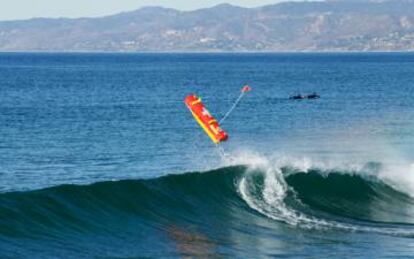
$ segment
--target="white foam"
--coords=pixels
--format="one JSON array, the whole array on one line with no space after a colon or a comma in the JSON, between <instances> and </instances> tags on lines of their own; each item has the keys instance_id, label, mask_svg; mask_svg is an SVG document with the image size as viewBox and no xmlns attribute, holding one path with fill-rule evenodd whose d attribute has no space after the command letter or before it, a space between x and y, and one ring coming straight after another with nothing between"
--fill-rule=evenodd
<instances>
[{"instance_id":1,"label":"white foam","mask_svg":"<svg viewBox=\"0 0 414 259\"><path fill-rule=\"evenodd\" d=\"M403 165L385 165L383 169L379 172L378 177L385 182L389 184L394 188L407 194L412 197L414 197L414 164Z\"/></svg>"},{"instance_id":2,"label":"white foam","mask_svg":"<svg viewBox=\"0 0 414 259\"><path fill-rule=\"evenodd\" d=\"M270 219L286 223L292 226L310 229L336 229L341 230L370 232L393 235L402 235L409 236L414 235L414 230L388 227L375 227L346 223L318 218L296 210L290 207L285 203L285 199L289 191L293 192L286 183L282 174L281 168L287 166L295 168L301 172L308 172L311 168L316 168L320 170L343 172L363 173L360 169L364 166L356 164L350 166L345 170L332 163L315 162L311 159L302 157L298 159L285 156L271 162L271 161L257 155L252 158L251 154L239 157L239 160L233 160L236 164L242 161L249 166L249 170L245 174L238 183L238 191L242 199L246 202L249 207ZM263 186L259 188L254 181L253 176L258 173L263 174L264 180ZM248 161L253 163L251 164L245 163ZM414 164L410 167L414 170ZM413 187L414 185L414 175L413 177Z\"/></svg>"},{"instance_id":3,"label":"white foam","mask_svg":"<svg viewBox=\"0 0 414 259\"><path fill-rule=\"evenodd\" d=\"M283 178L280 168L276 168L273 170L268 169L264 174L264 184L261 197L255 196L252 192L253 186L249 186L249 175L245 175L240 181L238 185L238 189L241 196L250 207L269 218L277 221L281 221L294 226L300 226L306 228L317 228L328 227L332 225L325 221L308 216L300 212L294 210L286 205L284 201L288 191L288 187Z\"/></svg>"}]
</instances>

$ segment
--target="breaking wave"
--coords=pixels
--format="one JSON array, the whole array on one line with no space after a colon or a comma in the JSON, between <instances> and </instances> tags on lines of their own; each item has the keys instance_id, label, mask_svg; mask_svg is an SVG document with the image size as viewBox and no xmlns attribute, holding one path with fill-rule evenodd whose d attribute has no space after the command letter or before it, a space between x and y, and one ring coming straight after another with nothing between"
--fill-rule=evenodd
<instances>
[{"instance_id":1,"label":"breaking wave","mask_svg":"<svg viewBox=\"0 0 414 259\"><path fill-rule=\"evenodd\" d=\"M83 233L92 233L101 231L118 233L123 224L134 224L137 229L142 228L168 229L173 225L198 224L215 224L219 222L227 222L236 218L243 223L246 215L261 217L277 224L281 223L294 228L327 230L364 231L411 237L414 233L414 199L408 194L399 190L378 176L382 168L380 164L371 163L358 170L343 170L336 168L301 167L294 163L287 163L278 166L260 165L248 166L242 165L225 167L212 171L187 173L179 175L172 175L154 179L101 182L85 186L65 185L35 191L6 193L0 194L0 236L4 237L36 238L47 233L50 237Z\"/></svg>"}]
</instances>

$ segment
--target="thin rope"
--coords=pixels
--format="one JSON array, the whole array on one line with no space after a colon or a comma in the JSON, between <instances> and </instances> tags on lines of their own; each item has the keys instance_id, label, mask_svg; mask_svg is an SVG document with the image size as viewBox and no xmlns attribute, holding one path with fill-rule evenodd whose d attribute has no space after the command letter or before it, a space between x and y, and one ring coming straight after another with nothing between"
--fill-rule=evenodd
<instances>
[{"instance_id":1,"label":"thin rope","mask_svg":"<svg viewBox=\"0 0 414 259\"><path fill-rule=\"evenodd\" d=\"M226 154L222 146L218 143L217 145L216 143L217 150L221 158L224 160L226 159Z\"/></svg>"},{"instance_id":2,"label":"thin rope","mask_svg":"<svg viewBox=\"0 0 414 259\"><path fill-rule=\"evenodd\" d=\"M232 162L233 160L234 159L230 156L232 155L227 154L224 149L222 145L221 146L219 142L217 145L216 143L216 146L218 153L222 160L223 161L226 163Z\"/></svg>"},{"instance_id":3,"label":"thin rope","mask_svg":"<svg viewBox=\"0 0 414 259\"><path fill-rule=\"evenodd\" d=\"M241 92L241 93L237 99L229 110L223 117L219 122L219 124L222 124L233 111L239 103L243 97L245 93L246 92Z\"/></svg>"}]
</instances>

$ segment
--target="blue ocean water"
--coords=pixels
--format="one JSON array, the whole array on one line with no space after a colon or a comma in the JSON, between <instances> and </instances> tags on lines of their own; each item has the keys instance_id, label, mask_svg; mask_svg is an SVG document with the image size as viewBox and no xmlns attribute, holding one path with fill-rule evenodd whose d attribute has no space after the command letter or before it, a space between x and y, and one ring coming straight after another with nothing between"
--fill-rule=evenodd
<instances>
[{"instance_id":1,"label":"blue ocean water","mask_svg":"<svg viewBox=\"0 0 414 259\"><path fill-rule=\"evenodd\" d=\"M401 257L414 255L414 149L414 53L262 54L96 54L2 53L0 57L0 257L183 257L236 257L247 258L280 256L309 257ZM194 121L183 102L187 94L198 93L212 114L219 118L225 114L246 83L253 88L222 126L231 136L223 146L228 157L224 159ZM290 95L319 92L321 100L289 100Z\"/></svg>"}]
</instances>

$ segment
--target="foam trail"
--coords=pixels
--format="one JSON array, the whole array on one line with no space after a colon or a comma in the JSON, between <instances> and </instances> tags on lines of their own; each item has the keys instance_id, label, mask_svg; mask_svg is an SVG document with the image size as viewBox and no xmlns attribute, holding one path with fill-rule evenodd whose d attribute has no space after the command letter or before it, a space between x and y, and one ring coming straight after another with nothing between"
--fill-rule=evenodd
<instances>
[{"instance_id":1,"label":"foam trail","mask_svg":"<svg viewBox=\"0 0 414 259\"><path fill-rule=\"evenodd\" d=\"M312 218L304 214L294 210L286 205L284 201L287 195L288 187L282 176L280 169L275 170L267 170L265 173L264 186L260 197L252 193L255 192L257 195L257 190L252 191L253 186L249 186L249 180L247 175L240 180L238 187L238 191L245 202L253 209L271 219L284 222L290 225L299 226L306 228L313 228L332 227L332 224L320 219Z\"/></svg>"}]
</instances>

